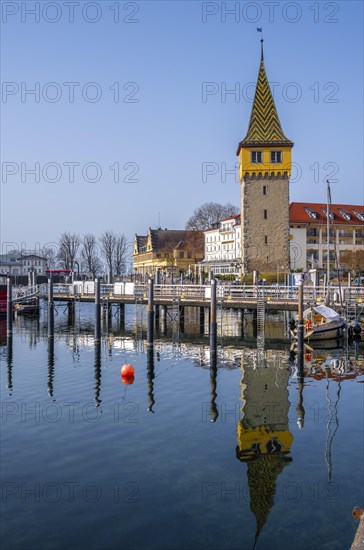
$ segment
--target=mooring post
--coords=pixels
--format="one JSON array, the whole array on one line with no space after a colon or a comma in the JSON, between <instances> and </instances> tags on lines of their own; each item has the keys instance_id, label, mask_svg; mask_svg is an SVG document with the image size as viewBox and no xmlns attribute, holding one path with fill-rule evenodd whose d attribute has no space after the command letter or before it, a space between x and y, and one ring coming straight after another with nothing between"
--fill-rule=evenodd
<instances>
[{"instance_id":1,"label":"mooring post","mask_svg":"<svg viewBox=\"0 0 364 550\"><path fill-rule=\"evenodd\" d=\"M95 342L99 342L100 341L101 333L101 313L100 290L100 279L98 276L95 280L94 286L95 290Z\"/></svg>"},{"instance_id":2,"label":"mooring post","mask_svg":"<svg viewBox=\"0 0 364 550\"><path fill-rule=\"evenodd\" d=\"M304 331L303 308L303 283L302 278L298 284L298 307L297 330L297 355L298 369L303 369L304 340Z\"/></svg>"},{"instance_id":3,"label":"mooring post","mask_svg":"<svg viewBox=\"0 0 364 550\"><path fill-rule=\"evenodd\" d=\"M210 354L215 357L217 353L217 329L216 312L217 308L216 297L216 279L212 278L210 286L211 291L210 314Z\"/></svg>"},{"instance_id":4,"label":"mooring post","mask_svg":"<svg viewBox=\"0 0 364 550\"><path fill-rule=\"evenodd\" d=\"M12 280L11 276L8 276L7 279L7 325L6 323L7 330L7 336L11 336L13 332L13 312L12 291Z\"/></svg>"},{"instance_id":5,"label":"mooring post","mask_svg":"<svg viewBox=\"0 0 364 550\"><path fill-rule=\"evenodd\" d=\"M54 308L53 287L53 279L49 277L48 282L48 338L53 338L54 336Z\"/></svg>"},{"instance_id":6,"label":"mooring post","mask_svg":"<svg viewBox=\"0 0 364 550\"><path fill-rule=\"evenodd\" d=\"M147 287L148 291L147 318L147 347L151 348L154 344L154 283L153 279L149 278Z\"/></svg>"}]
</instances>

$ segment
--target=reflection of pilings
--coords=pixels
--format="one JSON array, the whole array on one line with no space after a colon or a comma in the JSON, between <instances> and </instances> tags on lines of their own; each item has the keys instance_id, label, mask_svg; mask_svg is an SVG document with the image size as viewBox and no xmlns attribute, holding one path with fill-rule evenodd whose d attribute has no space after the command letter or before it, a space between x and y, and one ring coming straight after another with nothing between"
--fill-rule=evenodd
<instances>
[{"instance_id":1,"label":"reflection of pilings","mask_svg":"<svg viewBox=\"0 0 364 550\"><path fill-rule=\"evenodd\" d=\"M101 333L101 313L100 292L100 279L98 276L95 280L95 341L98 342L100 341Z\"/></svg>"},{"instance_id":2,"label":"reflection of pilings","mask_svg":"<svg viewBox=\"0 0 364 550\"><path fill-rule=\"evenodd\" d=\"M211 398L210 403L210 412L211 422L216 422L219 415L218 410L216 403L217 391L216 393L217 385L217 367L216 356L214 353L211 357L210 370L210 384L211 390L210 394Z\"/></svg>"},{"instance_id":3,"label":"reflection of pilings","mask_svg":"<svg viewBox=\"0 0 364 550\"><path fill-rule=\"evenodd\" d=\"M303 365L304 343L304 332L303 309L303 281L300 279L298 287L298 305L297 328L297 365L299 370L302 369L303 371Z\"/></svg>"},{"instance_id":4,"label":"reflection of pilings","mask_svg":"<svg viewBox=\"0 0 364 550\"><path fill-rule=\"evenodd\" d=\"M48 341L48 372L47 391L49 396L53 398L53 392L54 370L54 340L55 339L51 338Z\"/></svg>"},{"instance_id":5,"label":"reflection of pilings","mask_svg":"<svg viewBox=\"0 0 364 550\"><path fill-rule=\"evenodd\" d=\"M205 308L203 307L199 307L199 320L200 334L204 334L205 332Z\"/></svg>"},{"instance_id":6,"label":"reflection of pilings","mask_svg":"<svg viewBox=\"0 0 364 550\"><path fill-rule=\"evenodd\" d=\"M153 347L154 343L154 283L153 279L148 279L148 293L147 316L147 347Z\"/></svg>"},{"instance_id":7,"label":"reflection of pilings","mask_svg":"<svg viewBox=\"0 0 364 550\"><path fill-rule=\"evenodd\" d=\"M101 386L101 343L95 341L95 349L94 372L94 377L95 381L94 390L94 398L95 406L98 408L102 401L100 398Z\"/></svg>"},{"instance_id":8,"label":"reflection of pilings","mask_svg":"<svg viewBox=\"0 0 364 550\"><path fill-rule=\"evenodd\" d=\"M238 309L237 312L237 336L239 337L243 337L244 335L244 310L242 309Z\"/></svg>"},{"instance_id":9,"label":"reflection of pilings","mask_svg":"<svg viewBox=\"0 0 364 550\"><path fill-rule=\"evenodd\" d=\"M253 310L253 317L252 321L253 325L253 337L257 338L258 331L257 314L257 310Z\"/></svg>"},{"instance_id":10,"label":"reflection of pilings","mask_svg":"<svg viewBox=\"0 0 364 550\"><path fill-rule=\"evenodd\" d=\"M216 306L217 306L216 299L216 279L212 278L210 287L211 289L211 294L210 317L210 351L211 355L216 355L217 351L217 335Z\"/></svg>"},{"instance_id":11,"label":"reflection of pilings","mask_svg":"<svg viewBox=\"0 0 364 550\"><path fill-rule=\"evenodd\" d=\"M163 305L160 306L161 310L161 330L162 334L166 334L167 328L167 306Z\"/></svg>"},{"instance_id":12,"label":"reflection of pilings","mask_svg":"<svg viewBox=\"0 0 364 550\"><path fill-rule=\"evenodd\" d=\"M11 394L12 396L13 384L12 379L13 357L13 338L11 334L7 336L6 363L7 361L7 377L8 379L7 384L7 388L10 396Z\"/></svg>"},{"instance_id":13,"label":"reflection of pilings","mask_svg":"<svg viewBox=\"0 0 364 550\"><path fill-rule=\"evenodd\" d=\"M54 310L53 289L53 279L49 277L48 282L48 338L53 338L54 336Z\"/></svg>"},{"instance_id":14,"label":"reflection of pilings","mask_svg":"<svg viewBox=\"0 0 364 550\"><path fill-rule=\"evenodd\" d=\"M125 304L120 304L119 307L119 319L120 329L124 330L125 328Z\"/></svg>"},{"instance_id":15,"label":"reflection of pilings","mask_svg":"<svg viewBox=\"0 0 364 550\"><path fill-rule=\"evenodd\" d=\"M154 413L153 408L155 403L154 394L154 376L155 378L154 369L154 351L152 347L147 349L147 373L148 395L148 412Z\"/></svg>"},{"instance_id":16,"label":"reflection of pilings","mask_svg":"<svg viewBox=\"0 0 364 550\"><path fill-rule=\"evenodd\" d=\"M12 335L13 327L13 312L12 291L12 281L11 277L7 277L7 331L7 336L8 336Z\"/></svg>"},{"instance_id":17,"label":"reflection of pilings","mask_svg":"<svg viewBox=\"0 0 364 550\"><path fill-rule=\"evenodd\" d=\"M109 334L112 330L112 303L107 302L107 330Z\"/></svg>"},{"instance_id":18,"label":"reflection of pilings","mask_svg":"<svg viewBox=\"0 0 364 550\"><path fill-rule=\"evenodd\" d=\"M160 313L160 306L156 305L155 310L155 323L156 327L159 327Z\"/></svg>"},{"instance_id":19,"label":"reflection of pilings","mask_svg":"<svg viewBox=\"0 0 364 550\"><path fill-rule=\"evenodd\" d=\"M300 430L304 427L304 422L305 410L303 404L303 396L304 378L303 363L301 369L299 365L298 367L298 374L297 378L298 386L298 392L299 390L297 405L296 404L297 418L297 424Z\"/></svg>"},{"instance_id":20,"label":"reflection of pilings","mask_svg":"<svg viewBox=\"0 0 364 550\"><path fill-rule=\"evenodd\" d=\"M182 333L184 332L185 318L185 308L183 305L179 305L179 321L180 329Z\"/></svg>"}]
</instances>

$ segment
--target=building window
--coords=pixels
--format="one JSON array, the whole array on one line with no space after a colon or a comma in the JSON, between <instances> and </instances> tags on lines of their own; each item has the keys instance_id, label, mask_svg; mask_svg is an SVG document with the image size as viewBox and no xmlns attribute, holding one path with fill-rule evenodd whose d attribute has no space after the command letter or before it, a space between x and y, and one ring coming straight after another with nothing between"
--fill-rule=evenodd
<instances>
[{"instance_id":1,"label":"building window","mask_svg":"<svg viewBox=\"0 0 364 550\"><path fill-rule=\"evenodd\" d=\"M268 244L268 237L266 236L264 237L265 243L266 244Z\"/></svg>"},{"instance_id":2,"label":"building window","mask_svg":"<svg viewBox=\"0 0 364 550\"><path fill-rule=\"evenodd\" d=\"M263 185L263 195L266 195L267 193L267 186L265 185Z\"/></svg>"},{"instance_id":3,"label":"building window","mask_svg":"<svg viewBox=\"0 0 364 550\"><path fill-rule=\"evenodd\" d=\"M161 254L159 253L157 253L156 256L157 258L161 258Z\"/></svg>"},{"instance_id":4,"label":"building window","mask_svg":"<svg viewBox=\"0 0 364 550\"><path fill-rule=\"evenodd\" d=\"M262 163L262 159L263 155L262 151L252 151L251 154L251 163L255 163L260 164Z\"/></svg>"},{"instance_id":5,"label":"building window","mask_svg":"<svg viewBox=\"0 0 364 550\"><path fill-rule=\"evenodd\" d=\"M267 219L268 215L267 216L267 211L265 208L264 213L264 219Z\"/></svg>"},{"instance_id":6,"label":"building window","mask_svg":"<svg viewBox=\"0 0 364 550\"><path fill-rule=\"evenodd\" d=\"M184 258L184 253L185 252L181 251L179 253L179 258L182 259Z\"/></svg>"},{"instance_id":7,"label":"building window","mask_svg":"<svg viewBox=\"0 0 364 550\"><path fill-rule=\"evenodd\" d=\"M280 151L271 151L270 154L271 163L273 164L282 163L282 152Z\"/></svg>"},{"instance_id":8,"label":"building window","mask_svg":"<svg viewBox=\"0 0 364 550\"><path fill-rule=\"evenodd\" d=\"M305 209L309 216L313 219L317 219L317 213L310 208L308 207L305 208Z\"/></svg>"}]
</instances>

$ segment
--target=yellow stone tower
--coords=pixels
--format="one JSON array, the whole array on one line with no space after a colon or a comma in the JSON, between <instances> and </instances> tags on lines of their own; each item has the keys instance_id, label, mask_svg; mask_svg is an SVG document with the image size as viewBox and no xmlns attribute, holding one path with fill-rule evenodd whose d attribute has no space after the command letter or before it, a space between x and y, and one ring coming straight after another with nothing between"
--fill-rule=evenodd
<instances>
[{"instance_id":1,"label":"yellow stone tower","mask_svg":"<svg viewBox=\"0 0 364 550\"><path fill-rule=\"evenodd\" d=\"M254 100L247 135L239 144L237 152L239 159L239 173L241 185L241 226L242 270L244 274L251 273L255 270L262 272L284 271L289 269L289 180L291 172L291 149L294 143L287 139L283 132L265 70L263 50L263 40L261 40L261 58Z\"/></svg>"}]
</instances>

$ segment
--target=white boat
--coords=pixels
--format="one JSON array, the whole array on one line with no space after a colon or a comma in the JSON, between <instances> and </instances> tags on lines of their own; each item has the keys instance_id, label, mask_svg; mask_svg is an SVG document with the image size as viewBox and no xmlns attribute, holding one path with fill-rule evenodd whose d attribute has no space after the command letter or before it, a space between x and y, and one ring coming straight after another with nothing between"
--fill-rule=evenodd
<instances>
[{"instance_id":1,"label":"white boat","mask_svg":"<svg viewBox=\"0 0 364 550\"><path fill-rule=\"evenodd\" d=\"M343 336L343 332L345 325L345 321L339 313L327 306L320 305L318 306L314 306L307 309L303 312L304 326L304 339L312 341L334 339L340 338ZM297 338L297 330L296 328L290 332L294 338Z\"/></svg>"}]
</instances>

